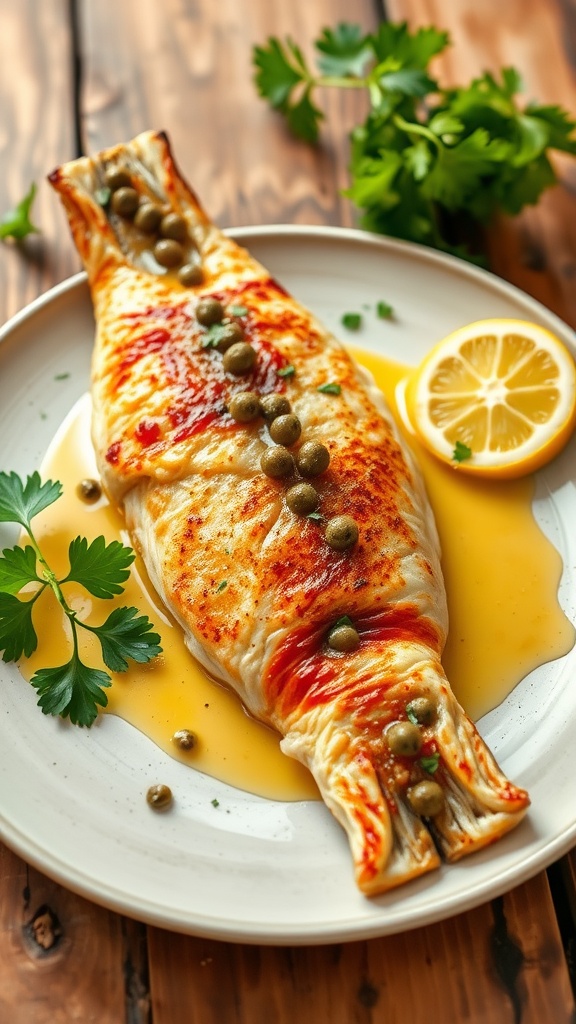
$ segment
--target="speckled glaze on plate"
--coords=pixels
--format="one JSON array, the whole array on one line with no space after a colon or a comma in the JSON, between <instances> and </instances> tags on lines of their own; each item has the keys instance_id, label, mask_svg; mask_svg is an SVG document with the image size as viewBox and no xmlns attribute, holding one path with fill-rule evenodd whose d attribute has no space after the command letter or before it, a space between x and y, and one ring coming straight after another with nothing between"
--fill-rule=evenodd
<instances>
[{"instance_id":1,"label":"speckled glaze on plate","mask_svg":"<svg viewBox=\"0 0 576 1024\"><path fill-rule=\"evenodd\" d=\"M524 822L495 846L383 896L366 899L355 888L346 836L319 802L277 803L236 790L173 761L139 732L113 716L103 716L89 732L43 716L36 707L36 696L13 665L0 664L0 837L25 859L66 886L103 905L166 928L233 941L302 944L344 941L398 932L450 916L485 901L536 873L576 843L576 788L573 783L572 741L576 728L575 652L532 672L497 709L482 719L478 726L508 775L531 792L532 806ZM363 313L363 327L348 339L406 363L417 363L430 346L459 325L485 317L510 316L537 321L555 332L574 350L574 333L537 302L488 273L427 249L344 229L274 226L231 232L294 294L342 338L341 315L352 310ZM0 468L25 474L37 468L58 426L87 388L94 326L86 279L82 273L47 293L0 330ZM576 615L576 442L574 438L559 458L539 474L535 510L540 525L562 554L565 570L560 589L561 605L573 622ZM143 796L148 786L160 778L179 795L170 815L151 814ZM394 307L394 319L378 320L375 305L383 299ZM15 543L14 528L0 524L0 547Z\"/></svg>"}]
</instances>

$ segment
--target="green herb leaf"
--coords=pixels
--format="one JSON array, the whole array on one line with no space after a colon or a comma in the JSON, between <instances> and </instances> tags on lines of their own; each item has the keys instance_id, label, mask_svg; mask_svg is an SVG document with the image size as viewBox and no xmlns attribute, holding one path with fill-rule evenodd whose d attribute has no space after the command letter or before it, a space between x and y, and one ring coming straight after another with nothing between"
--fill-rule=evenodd
<instances>
[{"instance_id":1,"label":"green herb leaf","mask_svg":"<svg viewBox=\"0 0 576 1024\"><path fill-rule=\"evenodd\" d=\"M70 571L62 583L73 581L79 583L95 597L107 600L123 592L123 585L129 576L129 566L133 563L135 556L131 548L126 547L120 542L115 540L107 544L103 535L90 542L84 537L76 537L69 546Z\"/></svg>"},{"instance_id":2,"label":"green herb leaf","mask_svg":"<svg viewBox=\"0 0 576 1024\"><path fill-rule=\"evenodd\" d=\"M34 226L30 219L30 212L36 192L36 185L32 184L28 193L14 209L6 213L0 220L0 239L10 237L19 241L31 233L38 233L38 228Z\"/></svg>"},{"instance_id":3,"label":"green herb leaf","mask_svg":"<svg viewBox=\"0 0 576 1024\"><path fill-rule=\"evenodd\" d=\"M94 194L94 197L97 203L104 208L106 208L110 201L112 193L111 189L108 187L103 187L96 190Z\"/></svg>"},{"instance_id":4,"label":"green herb leaf","mask_svg":"<svg viewBox=\"0 0 576 1024\"><path fill-rule=\"evenodd\" d=\"M339 395L341 394L341 385L336 383L331 382L318 386L316 389L318 392L326 394Z\"/></svg>"},{"instance_id":5,"label":"green herb leaf","mask_svg":"<svg viewBox=\"0 0 576 1024\"><path fill-rule=\"evenodd\" d=\"M318 59L318 67L323 75L340 77L349 76L360 77L373 54L370 37L365 35L359 26L355 24L340 23L334 30L325 27L315 45L320 55Z\"/></svg>"},{"instance_id":6,"label":"green herb leaf","mask_svg":"<svg viewBox=\"0 0 576 1024\"><path fill-rule=\"evenodd\" d=\"M384 301L378 301L376 309L378 318L383 319L388 319L392 317L394 311L392 306Z\"/></svg>"},{"instance_id":7,"label":"green herb leaf","mask_svg":"<svg viewBox=\"0 0 576 1024\"><path fill-rule=\"evenodd\" d=\"M211 801L212 806L216 808L217 807L220 805L219 801L217 798L213 798Z\"/></svg>"},{"instance_id":8,"label":"green herb leaf","mask_svg":"<svg viewBox=\"0 0 576 1024\"><path fill-rule=\"evenodd\" d=\"M242 317L247 315L249 311L248 308L242 305L232 305L227 309L231 316Z\"/></svg>"},{"instance_id":9,"label":"green herb leaf","mask_svg":"<svg viewBox=\"0 0 576 1024\"><path fill-rule=\"evenodd\" d=\"M125 672L128 667L128 659L138 663L147 663L161 653L160 636L153 631L153 625L147 616L139 614L135 607L122 607L114 609L104 623L97 627L82 625L97 635L101 645L104 662L112 672Z\"/></svg>"},{"instance_id":10,"label":"green herb leaf","mask_svg":"<svg viewBox=\"0 0 576 1024\"><path fill-rule=\"evenodd\" d=\"M35 673L31 680L31 684L37 691L39 695L38 705L44 713L65 718L69 717L72 723L82 726L90 726L97 716L99 707L106 707L108 700L103 688L110 687L111 679L106 672L88 667L82 663L75 651L69 662L64 665L52 668L41 669Z\"/></svg>"},{"instance_id":11,"label":"green herb leaf","mask_svg":"<svg viewBox=\"0 0 576 1024\"><path fill-rule=\"evenodd\" d=\"M343 326L350 330L358 330L362 324L362 316L360 313L352 312L344 313L341 319Z\"/></svg>"},{"instance_id":12,"label":"green herb leaf","mask_svg":"<svg viewBox=\"0 0 576 1024\"><path fill-rule=\"evenodd\" d=\"M414 712L412 705L409 703L406 707L406 712L408 719L412 724L417 725L419 724L419 720Z\"/></svg>"},{"instance_id":13,"label":"green herb leaf","mask_svg":"<svg viewBox=\"0 0 576 1024\"><path fill-rule=\"evenodd\" d=\"M228 580L222 580L216 589L216 593L220 593L226 588L228 584Z\"/></svg>"},{"instance_id":14,"label":"green herb leaf","mask_svg":"<svg viewBox=\"0 0 576 1024\"><path fill-rule=\"evenodd\" d=\"M430 774L434 774L438 768L440 760L440 754L437 752L430 755L421 757L418 762L422 768Z\"/></svg>"},{"instance_id":15,"label":"green herb leaf","mask_svg":"<svg viewBox=\"0 0 576 1024\"><path fill-rule=\"evenodd\" d=\"M32 547L26 546L25 548L17 547L3 550L0 560L0 592L11 594L16 594L30 582L43 583L36 572L37 555Z\"/></svg>"},{"instance_id":16,"label":"green herb leaf","mask_svg":"<svg viewBox=\"0 0 576 1024\"><path fill-rule=\"evenodd\" d=\"M220 323L216 323L209 326L204 332L201 343L203 348L216 348L226 332L226 325Z\"/></svg>"},{"instance_id":17,"label":"green herb leaf","mask_svg":"<svg viewBox=\"0 0 576 1024\"><path fill-rule=\"evenodd\" d=\"M62 492L62 485L58 482L47 481L42 485L39 474L35 472L23 483L16 473L10 473L0 472L0 521L5 522L17 523L27 529L32 518L56 501Z\"/></svg>"},{"instance_id":18,"label":"green herb leaf","mask_svg":"<svg viewBox=\"0 0 576 1024\"><path fill-rule=\"evenodd\" d=\"M323 515L317 511L307 514L306 518L310 519L316 522L322 522L324 519Z\"/></svg>"},{"instance_id":19,"label":"green herb leaf","mask_svg":"<svg viewBox=\"0 0 576 1024\"><path fill-rule=\"evenodd\" d=\"M458 463L460 463L471 458L472 456L472 451L469 446L458 440L457 439L453 452L452 459Z\"/></svg>"},{"instance_id":20,"label":"green herb leaf","mask_svg":"<svg viewBox=\"0 0 576 1024\"><path fill-rule=\"evenodd\" d=\"M343 626L353 626L353 621L349 616L345 615L337 619L335 623L331 627L331 631Z\"/></svg>"},{"instance_id":21,"label":"green herb leaf","mask_svg":"<svg viewBox=\"0 0 576 1024\"><path fill-rule=\"evenodd\" d=\"M277 371L277 375L281 377L286 378L291 377L295 375L295 367L291 364L288 365L281 368Z\"/></svg>"},{"instance_id":22,"label":"green herb leaf","mask_svg":"<svg viewBox=\"0 0 576 1024\"><path fill-rule=\"evenodd\" d=\"M3 651L3 660L7 662L19 660L23 656L28 657L36 650L38 642L37 636L32 623L32 610L34 599L23 601L9 593L0 593L0 651Z\"/></svg>"}]
</instances>

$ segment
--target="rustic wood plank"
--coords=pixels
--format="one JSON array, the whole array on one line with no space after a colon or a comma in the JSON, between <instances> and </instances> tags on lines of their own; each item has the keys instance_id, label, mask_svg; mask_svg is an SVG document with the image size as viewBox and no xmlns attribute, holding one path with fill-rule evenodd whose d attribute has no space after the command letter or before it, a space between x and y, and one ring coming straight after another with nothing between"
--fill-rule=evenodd
<instances>
[{"instance_id":1,"label":"rustic wood plank","mask_svg":"<svg viewBox=\"0 0 576 1024\"><path fill-rule=\"evenodd\" d=\"M434 68L441 83L447 85L465 84L486 69L495 72L510 64L518 69L525 83L524 98L563 106L576 118L576 8L563 0L508 0L504 6L499 0L484 0L480 5L474 0L385 0L385 9L390 20L407 20L411 27L434 24L449 31L452 42L450 49L436 60ZM536 207L529 208L516 218L500 218L487 233L487 250L492 270L540 300L572 326L576 326L576 161L560 155L553 161L560 183L545 193Z\"/></svg>"},{"instance_id":2,"label":"rustic wood plank","mask_svg":"<svg viewBox=\"0 0 576 1024\"><path fill-rule=\"evenodd\" d=\"M248 947L186 937L172 944L161 930L150 929L151 988L154 1024L246 1024L258 1021L274 1024L330 1020L331 1024L427 1024L437 1021L513 1024L570 1023L574 1005L565 966L558 961L554 914L546 912L551 902L544 874L503 898L436 925L380 940L311 948Z\"/></svg>"},{"instance_id":3,"label":"rustic wood plank","mask_svg":"<svg viewBox=\"0 0 576 1024\"><path fill-rule=\"evenodd\" d=\"M102 1024L149 1024L147 992L135 984L135 975L143 976L141 946L143 928L89 902L69 892L31 868L4 847L0 847L0 1019L7 1024L70 1024L74 1022Z\"/></svg>"},{"instance_id":4,"label":"rustic wood plank","mask_svg":"<svg viewBox=\"0 0 576 1024\"><path fill-rule=\"evenodd\" d=\"M33 210L33 220L41 231L40 235L30 236L22 245L0 244L0 323L55 283L66 278L79 267L62 214L45 179L47 174L58 163L74 155L74 124L72 100L71 36L67 8L60 0L46 0L41 4L26 0L15 4L9 0L0 0L0 107L2 114L0 129L0 213L12 209L26 194L32 181L37 182L38 190Z\"/></svg>"},{"instance_id":5,"label":"rustic wood plank","mask_svg":"<svg viewBox=\"0 0 576 1024\"><path fill-rule=\"evenodd\" d=\"M92 152L149 128L162 128L169 133L178 160L211 215L221 225L280 222L352 224L355 215L349 202L338 194L347 181L348 131L362 116L365 98L336 91L325 97L327 117L320 148L315 149L291 137L283 122L256 94L251 63L252 45L264 43L269 35L292 36L310 57L311 43L323 26L348 18L350 11L344 0L317 0L313 3L272 4L267 0L253 0L249 3L167 0L161 5L130 0L121 5L83 0L81 21L86 70L83 97L86 148ZM353 19L371 28L374 16L372 0L357 0ZM110 17L114 17L115 31L110 33Z\"/></svg>"}]
</instances>

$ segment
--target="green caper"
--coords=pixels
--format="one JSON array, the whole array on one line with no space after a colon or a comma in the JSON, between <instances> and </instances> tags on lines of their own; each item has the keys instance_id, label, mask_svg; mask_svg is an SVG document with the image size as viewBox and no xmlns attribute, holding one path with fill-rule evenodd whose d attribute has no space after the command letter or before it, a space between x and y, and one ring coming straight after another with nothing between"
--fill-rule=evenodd
<instances>
[{"instance_id":1,"label":"green caper","mask_svg":"<svg viewBox=\"0 0 576 1024\"><path fill-rule=\"evenodd\" d=\"M412 700L406 708L417 720L420 723L427 726L432 724L436 715L436 708L434 702L429 698L422 696Z\"/></svg>"},{"instance_id":2,"label":"green caper","mask_svg":"<svg viewBox=\"0 0 576 1024\"><path fill-rule=\"evenodd\" d=\"M439 784L431 780L424 780L411 787L407 793L409 803L413 811L417 814L424 817L434 817L440 813L444 806L445 799L443 791Z\"/></svg>"},{"instance_id":3,"label":"green caper","mask_svg":"<svg viewBox=\"0 0 576 1024\"><path fill-rule=\"evenodd\" d=\"M332 629L328 637L328 646L334 650L343 653L348 653L352 652L358 648L360 641L360 637L356 629L350 625L341 625Z\"/></svg>"},{"instance_id":4,"label":"green caper","mask_svg":"<svg viewBox=\"0 0 576 1024\"><path fill-rule=\"evenodd\" d=\"M359 534L358 527L354 519L348 515L340 515L329 520L326 526L325 537L326 541L331 548L337 551L343 551L347 550L355 545L358 539Z\"/></svg>"},{"instance_id":5,"label":"green caper","mask_svg":"<svg viewBox=\"0 0 576 1024\"><path fill-rule=\"evenodd\" d=\"M224 314L224 307L216 298L208 297L200 300L196 308L196 319L204 326L209 326L222 321Z\"/></svg>"},{"instance_id":6,"label":"green caper","mask_svg":"<svg viewBox=\"0 0 576 1024\"><path fill-rule=\"evenodd\" d=\"M227 351L232 345L242 341L244 337L244 333L240 324L233 322L222 324L216 347L221 353Z\"/></svg>"},{"instance_id":7,"label":"green caper","mask_svg":"<svg viewBox=\"0 0 576 1024\"><path fill-rule=\"evenodd\" d=\"M401 756L416 756L420 751L422 744L422 734L418 726L406 721L403 721L395 723L386 730L386 739L390 749L393 754Z\"/></svg>"},{"instance_id":8,"label":"green caper","mask_svg":"<svg viewBox=\"0 0 576 1024\"><path fill-rule=\"evenodd\" d=\"M182 729L175 732L172 737L172 740L179 749L184 751L188 751L194 748L197 743L196 735L191 731L187 729Z\"/></svg>"},{"instance_id":9,"label":"green caper","mask_svg":"<svg viewBox=\"0 0 576 1024\"><path fill-rule=\"evenodd\" d=\"M299 439L302 428L301 423L297 416L291 413L280 415L273 419L269 426L270 435L276 443L291 446Z\"/></svg>"},{"instance_id":10,"label":"green caper","mask_svg":"<svg viewBox=\"0 0 576 1024\"><path fill-rule=\"evenodd\" d=\"M225 371L237 375L242 375L249 372L254 366L256 359L256 352L252 346L245 342L234 343L223 355L223 364Z\"/></svg>"},{"instance_id":11,"label":"green caper","mask_svg":"<svg viewBox=\"0 0 576 1024\"><path fill-rule=\"evenodd\" d=\"M183 260L184 252L182 247L179 242L171 239L161 239L156 242L153 250L155 258L160 265L166 268L171 269L180 265Z\"/></svg>"},{"instance_id":12,"label":"green caper","mask_svg":"<svg viewBox=\"0 0 576 1024\"><path fill-rule=\"evenodd\" d=\"M304 516L308 515L317 509L319 502L319 495L315 488L309 483L301 482L290 487L286 493L286 502L290 510L296 514Z\"/></svg>"},{"instance_id":13,"label":"green caper","mask_svg":"<svg viewBox=\"0 0 576 1024\"><path fill-rule=\"evenodd\" d=\"M160 223L159 228L160 235L165 238L169 238L180 242L184 242L187 236L187 225L184 217L174 212L172 212L163 216Z\"/></svg>"},{"instance_id":14,"label":"green caper","mask_svg":"<svg viewBox=\"0 0 576 1024\"><path fill-rule=\"evenodd\" d=\"M170 806L172 802L172 791L167 785L161 784L155 784L148 789L146 797L148 803L154 810L163 810Z\"/></svg>"},{"instance_id":15,"label":"green caper","mask_svg":"<svg viewBox=\"0 0 576 1024\"><path fill-rule=\"evenodd\" d=\"M228 410L233 419L237 422L246 423L255 419L260 413L260 407L259 396L254 392L246 391L234 394L228 405Z\"/></svg>"},{"instance_id":16,"label":"green caper","mask_svg":"<svg viewBox=\"0 0 576 1024\"><path fill-rule=\"evenodd\" d=\"M154 234L158 228L162 217L162 210L157 205L147 200L140 204L134 216L134 223L137 228L146 234Z\"/></svg>"},{"instance_id":17,"label":"green caper","mask_svg":"<svg viewBox=\"0 0 576 1024\"><path fill-rule=\"evenodd\" d=\"M278 393L272 393L261 397L261 406L263 415L268 424L281 415L285 415L291 412L291 407L290 403L286 397Z\"/></svg>"},{"instance_id":18,"label":"green caper","mask_svg":"<svg viewBox=\"0 0 576 1024\"><path fill-rule=\"evenodd\" d=\"M131 176L125 168L117 167L118 168L109 167L105 173L105 183L113 192L123 187L131 186L132 182Z\"/></svg>"},{"instance_id":19,"label":"green caper","mask_svg":"<svg viewBox=\"0 0 576 1024\"><path fill-rule=\"evenodd\" d=\"M96 480L87 478L82 480L78 485L77 490L78 497L85 502L91 504L99 500L102 495L102 489L100 483Z\"/></svg>"},{"instance_id":20,"label":"green caper","mask_svg":"<svg viewBox=\"0 0 576 1024\"><path fill-rule=\"evenodd\" d=\"M178 280L185 286L191 286L201 284L204 279L204 273L199 263L186 263L178 271Z\"/></svg>"},{"instance_id":21,"label":"green caper","mask_svg":"<svg viewBox=\"0 0 576 1024\"><path fill-rule=\"evenodd\" d=\"M330 461L330 455L328 449L321 443L314 441L307 441L302 445L297 454L296 459L298 469L301 475L308 477L314 477L321 474L327 469Z\"/></svg>"},{"instance_id":22,"label":"green caper","mask_svg":"<svg viewBox=\"0 0 576 1024\"><path fill-rule=\"evenodd\" d=\"M277 445L267 448L262 455L260 461L261 468L265 475L274 479L281 479L292 475L295 470L295 463L292 455L285 447Z\"/></svg>"},{"instance_id":23,"label":"green caper","mask_svg":"<svg viewBox=\"0 0 576 1024\"><path fill-rule=\"evenodd\" d=\"M138 193L135 189L128 186L122 186L112 193L111 206L114 212L125 218L130 218L134 216L139 206L139 198Z\"/></svg>"}]
</instances>

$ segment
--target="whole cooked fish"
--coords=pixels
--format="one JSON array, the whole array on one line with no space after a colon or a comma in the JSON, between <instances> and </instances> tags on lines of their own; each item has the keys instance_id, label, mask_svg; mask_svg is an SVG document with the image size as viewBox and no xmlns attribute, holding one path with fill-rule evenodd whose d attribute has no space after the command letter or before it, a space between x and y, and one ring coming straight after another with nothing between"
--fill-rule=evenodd
<instances>
[{"instance_id":1,"label":"whole cooked fish","mask_svg":"<svg viewBox=\"0 0 576 1024\"><path fill-rule=\"evenodd\" d=\"M495 840L521 820L529 802L527 794L506 779L451 691L440 662L448 621L436 530L419 475L396 430L381 393L335 338L246 252L212 225L176 167L165 134L146 132L128 143L61 166L50 177L66 208L77 248L88 272L97 325L93 367L93 441L104 486L124 514L132 538L163 601L182 626L190 651L207 669L235 689L251 713L283 733L282 749L308 766L327 805L348 832L358 886L366 894L378 893L439 866L441 852L450 862Z\"/></svg>"}]
</instances>

